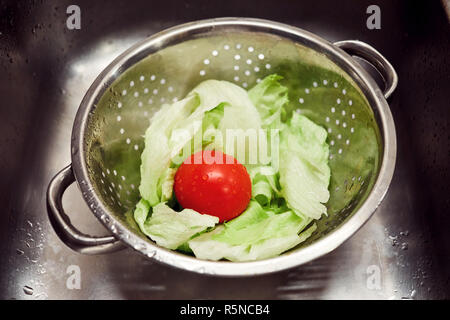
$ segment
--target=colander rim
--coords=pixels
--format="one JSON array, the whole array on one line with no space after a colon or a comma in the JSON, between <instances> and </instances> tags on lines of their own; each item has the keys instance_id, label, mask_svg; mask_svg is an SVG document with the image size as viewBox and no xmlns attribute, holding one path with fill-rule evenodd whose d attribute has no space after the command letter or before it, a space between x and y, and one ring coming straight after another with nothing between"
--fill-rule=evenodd
<instances>
[{"instance_id":1,"label":"colander rim","mask_svg":"<svg viewBox=\"0 0 450 320\"><path fill-rule=\"evenodd\" d=\"M394 172L396 157L396 138L394 121L387 102L382 92L369 74L348 54L328 41L308 31L286 24L268 20L251 18L228 17L195 21L178 25L155 34L134 45L122 53L102 71L89 88L81 102L74 121L71 144L72 164L74 174L85 201L99 221L120 240L141 253L158 261L182 269L207 274L226 276L245 276L270 273L295 267L315 259L332 251L348 239L367 222L379 205L386 194ZM84 139L90 114L95 110L96 103L114 80L124 71L137 62L136 58L141 52L152 53L179 42L184 36L207 31L212 31L221 28L236 28L253 29L283 36L297 42L305 41L322 50L313 49L325 54L351 77L360 88L365 88L364 93L366 98L370 95L379 115L383 145L383 153L378 176L369 195L355 213L334 230L311 244L274 258L264 260L245 262L211 261L203 260L160 247L148 241L143 240L131 231L109 211L96 194L88 173L86 160ZM110 219L100 219L105 216Z\"/></svg>"}]
</instances>

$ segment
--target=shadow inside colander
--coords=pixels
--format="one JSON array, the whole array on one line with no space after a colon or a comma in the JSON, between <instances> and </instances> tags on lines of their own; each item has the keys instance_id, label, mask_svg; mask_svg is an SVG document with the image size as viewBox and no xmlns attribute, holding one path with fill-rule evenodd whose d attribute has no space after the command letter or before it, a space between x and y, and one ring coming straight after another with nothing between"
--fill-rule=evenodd
<instances>
[{"instance_id":1,"label":"shadow inside colander","mask_svg":"<svg viewBox=\"0 0 450 320\"><path fill-rule=\"evenodd\" d=\"M204 80L211 79L227 80L249 89L266 76L273 73L283 76L282 84L288 87L290 101L286 109L287 113L300 112L328 130L329 164L331 169L330 198L327 204L328 214L319 221L317 231L302 246L308 245L337 228L360 207L371 191L379 170L381 147L379 130L372 110L364 96L351 77L323 54L318 53L312 49L279 37L267 34L246 32L229 32L225 34L210 35L206 38L201 37L170 46L147 56L121 74L103 94L89 120L87 133L84 139L87 151L86 156L90 177L96 193L112 214L126 224L132 232L149 241L139 230L133 220L131 212L139 199L140 167L140 155L144 147L143 136L152 116L158 109L183 97L194 87Z\"/></svg>"}]
</instances>

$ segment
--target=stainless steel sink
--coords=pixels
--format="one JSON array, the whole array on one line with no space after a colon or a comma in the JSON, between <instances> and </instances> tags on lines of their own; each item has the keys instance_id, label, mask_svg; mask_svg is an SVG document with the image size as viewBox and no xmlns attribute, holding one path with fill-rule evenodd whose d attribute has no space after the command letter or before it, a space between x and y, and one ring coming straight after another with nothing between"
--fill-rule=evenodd
<instances>
[{"instance_id":1,"label":"stainless steel sink","mask_svg":"<svg viewBox=\"0 0 450 320\"><path fill-rule=\"evenodd\" d=\"M368 30L366 25L368 1L331 2L319 0L309 4L289 1L266 1L261 4L238 1L215 2L163 1L110 1L106 2L78 1L81 12L81 30L68 30L66 25L68 1L49 1L44 3L7 1L0 4L0 198L3 208L0 218L0 298L7 299L184 299L204 298L241 299L312 298L331 299L450 299L450 191L447 183L450 179L450 111L448 107L449 43L449 25L443 6L438 2L422 3L379 1L382 17L381 30ZM70 138L73 120L82 97L94 79L116 56L135 42L167 27L188 21L219 16L246 16L270 19L294 25L313 32L329 40L358 39L371 44L390 60L399 74L399 86L390 102L397 128L398 157L395 175L388 194L374 216L356 235L332 253L310 263L289 271L249 278L223 278L199 275L171 268L146 259L130 249L103 256L85 256L71 251L57 238L48 221L45 204L45 194L48 183L57 170L70 163ZM87 233L105 235L106 231L89 211L76 187L72 186L64 196L64 205L74 224Z\"/></svg>"}]
</instances>

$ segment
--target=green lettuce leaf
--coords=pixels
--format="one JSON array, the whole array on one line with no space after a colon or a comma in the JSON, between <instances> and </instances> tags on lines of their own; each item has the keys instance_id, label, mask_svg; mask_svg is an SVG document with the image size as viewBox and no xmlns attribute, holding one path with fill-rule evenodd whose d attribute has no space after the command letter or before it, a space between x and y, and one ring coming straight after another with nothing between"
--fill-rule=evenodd
<instances>
[{"instance_id":1,"label":"green lettuce leaf","mask_svg":"<svg viewBox=\"0 0 450 320\"><path fill-rule=\"evenodd\" d=\"M330 179L330 170L328 163L329 147L325 140L327 136L325 129L317 125L304 116L294 112L292 119L281 133L280 146L281 157L280 168L280 176L281 194L285 199L289 208L299 215L304 215L313 219L320 219L321 215L327 212L325 205L329 198L329 194L328 187Z\"/></svg>"},{"instance_id":2,"label":"green lettuce leaf","mask_svg":"<svg viewBox=\"0 0 450 320\"><path fill-rule=\"evenodd\" d=\"M278 149L279 140L272 140L278 138L272 135L276 129L281 130L284 124L280 121L285 112L284 108L289 101L288 94L288 89L280 84L281 76L273 74L264 78L263 80L248 91L248 95L260 114L262 121L262 127L268 131L266 136L268 149L267 152L271 160L270 165L253 168L250 173L252 180L252 198L256 200L262 205L268 205L275 198L280 196L278 177L279 147ZM274 150L271 149L275 146Z\"/></svg>"},{"instance_id":3,"label":"green lettuce leaf","mask_svg":"<svg viewBox=\"0 0 450 320\"><path fill-rule=\"evenodd\" d=\"M217 107L207 113L203 121L203 148L206 144L209 149L219 150L234 157L248 169L265 163L259 152L259 146L267 146L267 140L266 135L261 134L261 118L259 113L249 96L246 90L230 82L214 80L208 80L203 82L191 91L191 94L197 94L200 99L200 103L199 108L207 108L212 105ZM238 149L238 145L243 147Z\"/></svg>"},{"instance_id":4,"label":"green lettuce leaf","mask_svg":"<svg viewBox=\"0 0 450 320\"><path fill-rule=\"evenodd\" d=\"M162 202L169 201L172 197L173 191L174 177L176 172L176 168L167 168L162 175L159 181L158 182L158 187L161 191L161 195L160 196Z\"/></svg>"},{"instance_id":5,"label":"green lettuce leaf","mask_svg":"<svg viewBox=\"0 0 450 320\"><path fill-rule=\"evenodd\" d=\"M225 223L226 229L231 229L240 230L246 227L251 225L256 224L268 218L269 216L264 209L260 206L258 202L251 200L247 208L242 214L235 218Z\"/></svg>"},{"instance_id":6,"label":"green lettuce leaf","mask_svg":"<svg viewBox=\"0 0 450 320\"><path fill-rule=\"evenodd\" d=\"M236 218L222 225L217 226L214 230L203 234L188 241L188 245L197 257L204 259L216 260L225 259L233 261L245 261L261 259L276 256L290 249L306 239L315 229L307 229L309 230L298 235L312 220L304 216L301 218L291 211L276 214L271 211L263 209L258 202L253 200L250 203L246 211Z\"/></svg>"},{"instance_id":7,"label":"green lettuce leaf","mask_svg":"<svg viewBox=\"0 0 450 320\"><path fill-rule=\"evenodd\" d=\"M296 246L310 237L312 233L317 229L315 224L298 235L296 234L262 240L252 245L243 244L239 245L234 245L213 239L217 235L224 231L225 227L221 224L213 230L196 237L188 242L189 246L197 258L208 260L216 260L226 259L232 261L251 261L271 258L275 257L288 250Z\"/></svg>"},{"instance_id":8,"label":"green lettuce leaf","mask_svg":"<svg viewBox=\"0 0 450 320\"><path fill-rule=\"evenodd\" d=\"M259 115L248 95L246 90L228 81L211 80L207 80L202 82L191 91L188 95L197 94L200 98L200 103L198 107L203 110L207 111L225 102L229 105L242 110L247 109L252 110L248 112L254 113L257 119L248 119L251 121L258 121Z\"/></svg>"},{"instance_id":9,"label":"green lettuce leaf","mask_svg":"<svg viewBox=\"0 0 450 320\"><path fill-rule=\"evenodd\" d=\"M145 146L141 156L141 181L139 189L142 198L148 201L151 207L162 201L161 178L170 166L172 154L177 153L173 148L179 148L179 145L174 146L169 141L172 131L182 122L189 118L199 104L199 97L193 93L186 98L170 105L163 105L159 111L152 117L151 123L145 134Z\"/></svg>"},{"instance_id":10,"label":"green lettuce leaf","mask_svg":"<svg viewBox=\"0 0 450 320\"><path fill-rule=\"evenodd\" d=\"M280 196L278 173L274 173L274 168L270 166L259 166L257 167L251 168L249 173L252 183L252 198L256 200L260 205L265 206L270 204L272 200Z\"/></svg>"},{"instance_id":11,"label":"green lettuce leaf","mask_svg":"<svg viewBox=\"0 0 450 320\"><path fill-rule=\"evenodd\" d=\"M161 203L153 207L151 215L150 214L150 207L147 201L141 200L137 205L134 213L134 217L141 231L149 237L159 245L169 249L176 249L185 243L195 235L207 229L215 226L220 220L216 217L202 214L190 209L185 209L180 212L176 212L164 203Z\"/></svg>"},{"instance_id":12,"label":"green lettuce leaf","mask_svg":"<svg viewBox=\"0 0 450 320\"><path fill-rule=\"evenodd\" d=\"M316 224L313 225L298 235L288 235L283 237L277 238L270 238L258 243L250 248L249 256L250 260L259 260L266 259L278 256L282 253L288 250L293 248L299 244L307 240L313 233L317 228Z\"/></svg>"},{"instance_id":13,"label":"green lettuce leaf","mask_svg":"<svg viewBox=\"0 0 450 320\"><path fill-rule=\"evenodd\" d=\"M245 244L250 245L254 244L262 240L298 234L312 220L305 217L300 217L291 211L287 211L283 213L275 214L271 214L267 212L256 202L252 201L247 209L242 214L225 225L224 231L214 236L213 239L233 245Z\"/></svg>"},{"instance_id":14,"label":"green lettuce leaf","mask_svg":"<svg viewBox=\"0 0 450 320\"><path fill-rule=\"evenodd\" d=\"M284 78L276 74L273 74L266 77L259 83L252 88L248 92L250 99L256 107L262 119L262 125L264 128L273 127L280 128L281 117L285 112L284 106L289 102L287 87L281 85L279 81Z\"/></svg>"}]
</instances>

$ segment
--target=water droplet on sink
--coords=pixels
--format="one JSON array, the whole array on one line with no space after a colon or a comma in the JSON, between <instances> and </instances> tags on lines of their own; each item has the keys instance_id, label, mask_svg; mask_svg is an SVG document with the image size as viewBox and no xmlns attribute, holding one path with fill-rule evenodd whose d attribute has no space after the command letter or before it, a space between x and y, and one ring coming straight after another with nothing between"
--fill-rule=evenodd
<instances>
[{"instance_id":1,"label":"water droplet on sink","mask_svg":"<svg viewBox=\"0 0 450 320\"><path fill-rule=\"evenodd\" d=\"M46 269L44 267L40 266L38 270L38 273L41 274L45 274L46 273Z\"/></svg>"},{"instance_id":2,"label":"water droplet on sink","mask_svg":"<svg viewBox=\"0 0 450 320\"><path fill-rule=\"evenodd\" d=\"M24 253L25 252L19 249L16 249L16 253L19 255L23 255Z\"/></svg>"},{"instance_id":3,"label":"water droplet on sink","mask_svg":"<svg viewBox=\"0 0 450 320\"><path fill-rule=\"evenodd\" d=\"M399 237L395 236L389 236L390 241L391 239L391 244L392 246L396 246L398 243L397 238Z\"/></svg>"},{"instance_id":4,"label":"water droplet on sink","mask_svg":"<svg viewBox=\"0 0 450 320\"><path fill-rule=\"evenodd\" d=\"M33 288L28 286L24 286L23 289L24 293L28 295L33 295L34 290Z\"/></svg>"}]
</instances>

